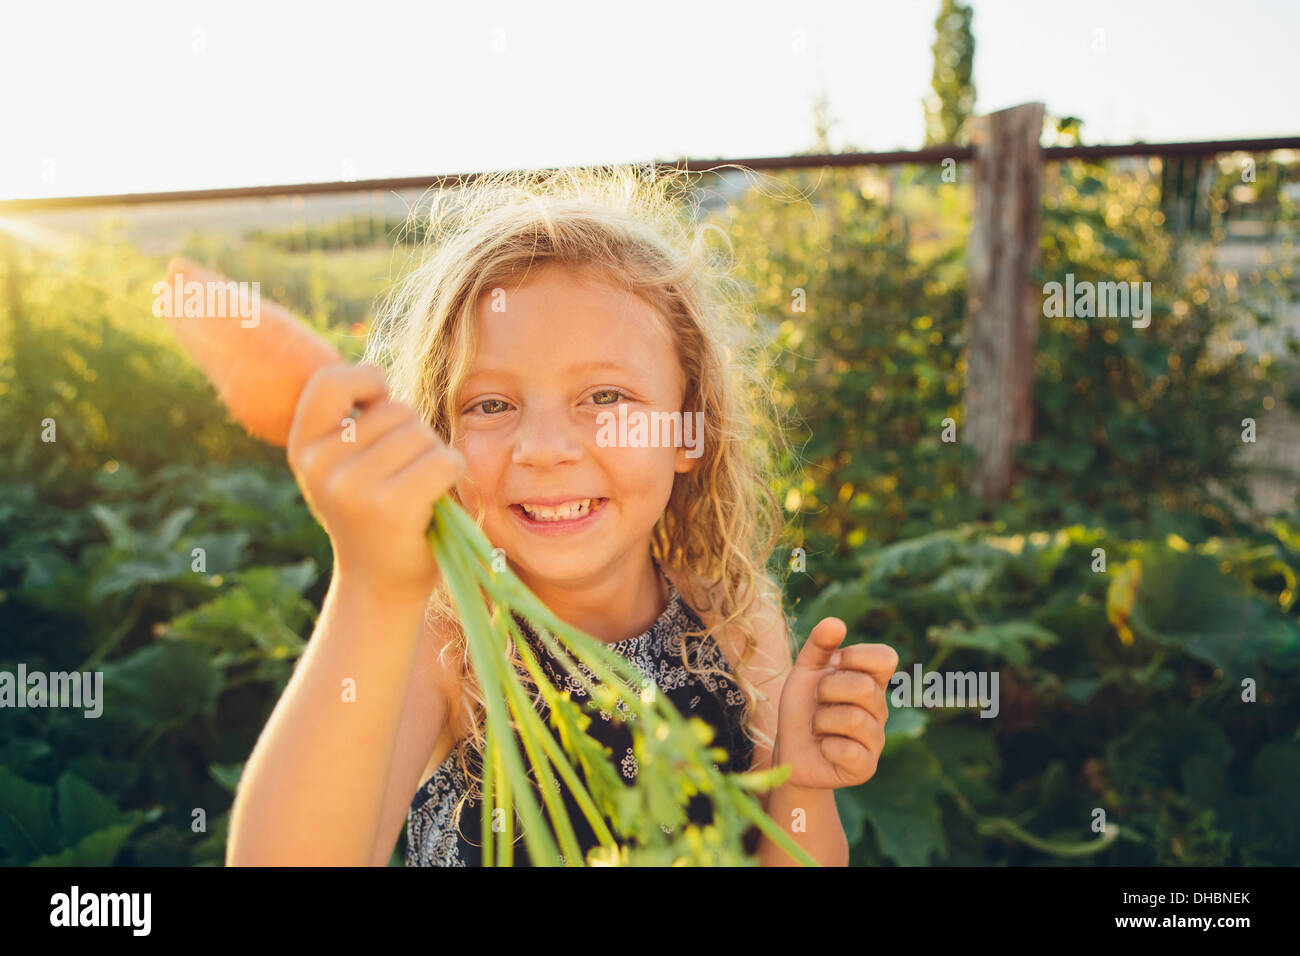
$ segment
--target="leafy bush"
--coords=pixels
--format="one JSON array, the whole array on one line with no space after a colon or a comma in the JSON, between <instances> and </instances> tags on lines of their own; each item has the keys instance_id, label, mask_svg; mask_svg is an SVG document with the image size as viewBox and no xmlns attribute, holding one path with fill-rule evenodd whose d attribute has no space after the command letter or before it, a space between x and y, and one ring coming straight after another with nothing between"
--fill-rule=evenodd
<instances>
[{"instance_id":1,"label":"leafy bush","mask_svg":"<svg viewBox=\"0 0 1300 956\"><path fill-rule=\"evenodd\" d=\"M1035 394L1036 440L1020 448L1020 460L1026 472L1004 514L1010 520L1047 522L1097 520L1116 530L1152 529L1196 536L1235 527L1232 502L1249 503L1241 436L1243 418L1257 419L1281 397L1295 368L1287 353L1255 355L1231 345L1234 335L1275 325L1277 305L1300 302L1300 286L1291 275L1291 255L1251 276L1216 266L1213 247L1165 230L1159 188L1149 167L1120 170L1079 160L1052 166L1045 198L1042 282L1064 282L1068 272L1081 281L1151 281L1151 326L1140 330L1124 319L1045 318L1041 321Z\"/></svg>"},{"instance_id":2,"label":"leafy bush","mask_svg":"<svg viewBox=\"0 0 1300 956\"><path fill-rule=\"evenodd\" d=\"M962 242L969 220L968 192L914 167L900 167L893 181L872 170L829 170L802 174L777 177L791 189L774 195L756 187L726 210L725 227L758 312L771 326L777 394L795 422L790 434L804 478L798 485L780 489L788 510L801 518L802 546L821 581L835 580L852 566L853 553L867 542L906 537L973 518L979 506L965 491L964 469L970 459L961 446L940 440L945 418L961 424L961 352L965 298ZM913 218L948 224L951 231L913 225Z\"/></svg>"},{"instance_id":3,"label":"leafy bush","mask_svg":"<svg viewBox=\"0 0 1300 956\"><path fill-rule=\"evenodd\" d=\"M887 546L861 558L861 574L836 582L803 607L797 625L802 634L824 615L839 615L861 639L882 640L899 650L901 673L998 672L997 708L987 719L966 708L914 708L902 690L891 687L886 751L872 782L836 793L856 864L948 864L1293 865L1300 861L1300 831L1293 810L1300 797L1300 683L1300 629L1294 606L1300 528L1278 521L1267 541L1254 545L1214 538L1194 549L1180 539L1134 542L1080 526L1027 535L997 536L989 527L968 525ZM1104 811L1105 832L1093 832L1097 809Z\"/></svg>"},{"instance_id":4,"label":"leafy bush","mask_svg":"<svg viewBox=\"0 0 1300 956\"><path fill-rule=\"evenodd\" d=\"M102 670L104 701L99 718L69 709L4 708L0 718L0 847L0 863L181 865L219 864L224 857L224 825L240 770L290 673L321 600L330 559L328 539L306 509L288 475L254 465L173 465L146 479L123 467L94 479L95 501L72 511L44 500L30 480L0 485L0 536L8 543L0 555L0 626L8 636L0 656L0 669L54 672Z\"/></svg>"},{"instance_id":5,"label":"leafy bush","mask_svg":"<svg viewBox=\"0 0 1300 956\"><path fill-rule=\"evenodd\" d=\"M803 483L780 489L803 534L800 543L820 582L838 581L859 548L977 519L1003 520L1018 530L1090 521L1129 535L1179 533L1194 540L1213 533L1249 533L1249 525L1237 520L1251 466L1242 458L1241 421L1298 395L1294 338L1288 352L1253 355L1233 337L1275 325L1279 309L1300 301L1294 250L1258 272L1242 276L1215 266L1212 245L1165 229L1157 178L1149 166L1070 162L1048 165L1039 281L1151 281L1151 326L1135 330L1126 319L1041 319L1034 389L1036 438L1019 449L1019 480L1008 501L989 507L965 491L970 452L962 445L966 243L970 214L966 171L947 183L940 168L838 169L773 176L784 192L757 185L731 204L719 222L727 230L759 313L772 327L778 392L797 421L791 435L804 473ZM793 578L794 596L809 598L816 585ZM1295 205L1281 202L1282 226L1297 222ZM1217 210L1229 181L1207 199ZM955 426L957 442L942 441L945 424Z\"/></svg>"}]
</instances>

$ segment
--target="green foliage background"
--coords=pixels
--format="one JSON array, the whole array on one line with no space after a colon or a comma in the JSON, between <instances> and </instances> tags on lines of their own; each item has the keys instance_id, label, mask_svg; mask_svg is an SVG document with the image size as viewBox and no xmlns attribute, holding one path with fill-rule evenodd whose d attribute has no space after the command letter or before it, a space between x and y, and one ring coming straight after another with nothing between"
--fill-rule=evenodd
<instances>
[{"instance_id":1,"label":"green foliage background","mask_svg":"<svg viewBox=\"0 0 1300 956\"><path fill-rule=\"evenodd\" d=\"M795 480L778 488L792 521L791 548L774 555L772 573L784 581L798 641L821 615L836 614L851 624L850 640L885 641L900 650L900 669L998 671L1001 712L988 720L969 710L894 707L880 772L867 785L836 793L856 864L1113 865L1300 863L1296 576L1300 563L1300 514L1265 517L1250 511L1239 423L1297 394L1290 352L1258 356L1231 347L1239 324L1267 325L1273 302L1297 300L1293 260L1229 279L1200 249L1220 239L1236 178L1225 172L1206 202L1207 235L1177 235L1167 229L1154 164L1062 164L1048 171L1040 280L1152 281L1152 326L1138 331L1112 320L1042 320L1035 377L1037 439L1021 450L1015 494L995 507L965 493L966 447L941 438L947 419L963 433L964 242L970 216L964 169L903 167L775 176L719 212L770 338L779 396L794 420ZM220 865L229 806L242 765L309 635L330 574L330 544L305 507L280 453L243 436L149 310L162 265L108 232L77 250L44 250L0 235L0 444L0 670L104 670L106 706L99 720L61 709L0 709L0 863ZM273 231L235 244L195 236L182 252L261 287L358 354L371 304L403 264L385 237L344 226L318 234L310 248ZM1259 184L1284 228L1296 220L1279 184L1295 173L1261 158ZM1253 680L1258 700L1242 702L1242 680ZM50 418L58 441L41 440Z\"/></svg>"},{"instance_id":2,"label":"green foliage background","mask_svg":"<svg viewBox=\"0 0 1300 956\"><path fill-rule=\"evenodd\" d=\"M950 0L942 0L935 23L936 39L931 49L933 54L932 92L925 103L926 129L925 146L932 146L954 143L963 144L969 140L964 124L975 106L976 92L972 79L975 45L972 29L973 11L970 6Z\"/></svg>"}]
</instances>

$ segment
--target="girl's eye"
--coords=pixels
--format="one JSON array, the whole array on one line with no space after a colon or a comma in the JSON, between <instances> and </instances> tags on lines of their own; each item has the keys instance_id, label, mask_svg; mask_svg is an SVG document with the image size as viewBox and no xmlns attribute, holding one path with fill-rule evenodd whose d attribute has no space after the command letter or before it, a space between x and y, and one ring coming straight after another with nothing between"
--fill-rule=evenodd
<instances>
[{"instance_id":1,"label":"girl's eye","mask_svg":"<svg viewBox=\"0 0 1300 956\"><path fill-rule=\"evenodd\" d=\"M490 415L495 413L486 407L488 406L504 406L497 411L503 410L508 404L502 400L496 399L489 399L477 404L472 408L481 410Z\"/></svg>"},{"instance_id":2,"label":"girl's eye","mask_svg":"<svg viewBox=\"0 0 1300 956\"><path fill-rule=\"evenodd\" d=\"M597 400L595 404L617 404L620 399L626 398L625 394L615 389L604 389L592 394L592 398L597 399L600 395L614 396L613 400L604 402Z\"/></svg>"}]
</instances>

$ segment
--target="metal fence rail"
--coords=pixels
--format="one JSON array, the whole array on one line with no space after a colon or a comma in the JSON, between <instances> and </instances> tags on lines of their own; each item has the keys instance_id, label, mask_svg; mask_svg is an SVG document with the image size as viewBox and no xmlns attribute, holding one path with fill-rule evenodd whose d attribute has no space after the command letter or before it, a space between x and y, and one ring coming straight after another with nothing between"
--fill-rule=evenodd
<instances>
[{"instance_id":1,"label":"metal fence rail","mask_svg":"<svg viewBox=\"0 0 1300 956\"><path fill-rule=\"evenodd\" d=\"M0 214L22 212L124 205L316 195L368 191L400 191L448 186L477 179L485 173L474 173L180 191L0 200ZM967 161L974 159L974 147L952 145L905 151L863 153L859 152L723 159L685 159L647 162L643 165L694 172L707 172L737 167L755 170L777 170L935 163L948 159ZM1263 152L1286 149L1300 150L1300 136L1242 140L1059 146L1041 148L1044 163L1078 158L1089 159L1125 157L1209 156L1235 152Z\"/></svg>"}]
</instances>

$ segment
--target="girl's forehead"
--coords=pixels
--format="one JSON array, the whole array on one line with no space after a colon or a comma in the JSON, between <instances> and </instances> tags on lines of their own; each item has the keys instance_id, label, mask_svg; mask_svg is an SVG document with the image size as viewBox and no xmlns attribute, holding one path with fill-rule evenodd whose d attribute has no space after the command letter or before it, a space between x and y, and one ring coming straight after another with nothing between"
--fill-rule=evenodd
<instances>
[{"instance_id":1,"label":"girl's forehead","mask_svg":"<svg viewBox=\"0 0 1300 956\"><path fill-rule=\"evenodd\" d=\"M635 366L650 374L679 366L667 319L644 298L607 283L594 274L553 263L534 268L524 280L490 289L481 294L475 316L477 345L472 372L484 372L499 364L535 366L542 362L563 360L566 365L578 360Z\"/></svg>"},{"instance_id":2,"label":"girl's forehead","mask_svg":"<svg viewBox=\"0 0 1300 956\"><path fill-rule=\"evenodd\" d=\"M655 311L645 299L621 287L594 267L552 262L537 266L481 294L479 304L479 315L508 314L513 308L516 314L564 312L579 304L609 313L625 314L634 312L639 319Z\"/></svg>"}]
</instances>

